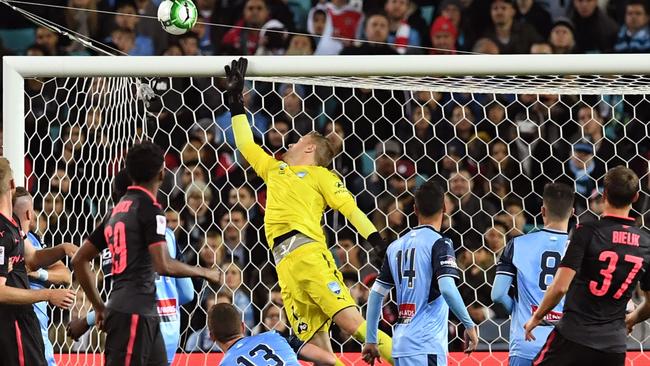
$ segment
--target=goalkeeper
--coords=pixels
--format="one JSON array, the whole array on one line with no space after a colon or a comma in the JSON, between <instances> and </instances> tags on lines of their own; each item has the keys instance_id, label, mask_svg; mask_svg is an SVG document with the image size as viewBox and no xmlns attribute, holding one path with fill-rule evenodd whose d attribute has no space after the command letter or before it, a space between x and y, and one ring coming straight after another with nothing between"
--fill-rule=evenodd
<instances>
[{"instance_id":1,"label":"goalkeeper","mask_svg":"<svg viewBox=\"0 0 650 366\"><path fill-rule=\"evenodd\" d=\"M331 163L334 153L326 138L314 132L300 138L296 143L290 145L281 162L266 154L261 147L254 143L252 131L244 111L242 93L248 60L241 58L225 68L228 81L227 103L231 112L233 129L237 148L267 185L267 200L264 220L267 239L273 254L285 308L293 330L299 339L333 352L329 337L329 328L332 321L362 344L365 340L366 323L344 283L343 279L327 246L324 232L321 225L324 210L328 206L341 212L375 248L386 245L374 226L357 206L353 197L336 174L326 168ZM386 334L380 333L378 339L379 350L382 357L392 363L391 354L392 341Z\"/></svg>"}]
</instances>

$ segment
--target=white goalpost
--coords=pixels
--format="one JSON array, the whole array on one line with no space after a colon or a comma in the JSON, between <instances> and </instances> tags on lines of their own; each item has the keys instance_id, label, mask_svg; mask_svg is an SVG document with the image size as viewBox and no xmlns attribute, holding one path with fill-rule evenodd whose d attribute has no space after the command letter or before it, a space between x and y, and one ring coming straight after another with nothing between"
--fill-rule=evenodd
<instances>
[{"instance_id":1,"label":"white goalpost","mask_svg":"<svg viewBox=\"0 0 650 366\"><path fill-rule=\"evenodd\" d=\"M602 177L610 167L623 163L636 171L643 183L641 199L632 212L640 224L650 229L650 54L606 55L296 56L249 56L245 105L257 140L270 153L280 157L285 146L312 129L324 133L339 150L332 165L385 238L398 237L412 222L412 193L419 184L432 178L448 185L450 210L443 227L453 240L464 277L459 288L481 331L481 345L473 360L482 366L507 365L508 316L488 298L496 264L507 239L540 228L541 187L549 181L566 181L576 188L577 221L598 217ZM110 183L129 146L140 139L152 140L165 149L168 178L162 189L163 207L179 219L174 231L185 260L196 265L220 265L225 270L236 267L240 277L216 290L195 282L195 301L184 307L180 355L201 354L208 361L211 349L188 341L203 329L207 303L215 296L230 296L243 313L248 332L287 327L268 321L278 287L271 257L264 243L262 220L266 193L260 180L236 152L224 99L224 68L235 56L179 57L33 57L11 56L3 58L3 155L10 160L16 180L34 193L42 236L52 245L63 239L79 244L110 206ZM362 310L382 251L364 244L341 215L328 211L323 219L329 246ZM81 294L72 312L53 311L50 335L56 353L90 354L102 352L100 336L95 332L74 345L63 336L69 316L83 316L90 307ZM642 324L627 339L633 365L647 365L650 360L642 351L650 342L650 325ZM348 353L347 362L361 365L356 341L333 329L335 351ZM458 321L450 320L450 351L458 351ZM393 311L388 303L384 312L384 329L390 330ZM280 323L288 322L280 310Z\"/></svg>"}]
</instances>

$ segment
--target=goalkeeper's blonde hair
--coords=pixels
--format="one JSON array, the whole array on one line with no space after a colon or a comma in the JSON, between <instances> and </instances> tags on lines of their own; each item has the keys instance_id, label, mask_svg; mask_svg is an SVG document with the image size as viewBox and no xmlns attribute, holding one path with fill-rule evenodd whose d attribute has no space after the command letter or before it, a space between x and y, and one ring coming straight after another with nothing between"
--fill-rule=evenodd
<instances>
[{"instance_id":1,"label":"goalkeeper's blonde hair","mask_svg":"<svg viewBox=\"0 0 650 366\"><path fill-rule=\"evenodd\" d=\"M12 171L9 160L4 157L0 157L0 194L4 194L11 189L10 182L13 177Z\"/></svg>"},{"instance_id":2,"label":"goalkeeper's blonde hair","mask_svg":"<svg viewBox=\"0 0 650 366\"><path fill-rule=\"evenodd\" d=\"M316 145L315 156L315 162L318 166L327 167L331 164L335 154L334 149L331 144L329 140L324 136L318 132L314 131L308 134L312 139L312 142Z\"/></svg>"}]
</instances>

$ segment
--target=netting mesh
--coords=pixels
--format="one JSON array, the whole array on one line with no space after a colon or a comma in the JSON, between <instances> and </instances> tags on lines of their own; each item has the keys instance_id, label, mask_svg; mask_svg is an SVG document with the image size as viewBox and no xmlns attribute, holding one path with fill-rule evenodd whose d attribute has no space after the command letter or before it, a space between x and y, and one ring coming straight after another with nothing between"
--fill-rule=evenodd
<instances>
[{"instance_id":1,"label":"netting mesh","mask_svg":"<svg viewBox=\"0 0 650 366\"><path fill-rule=\"evenodd\" d=\"M256 139L270 154L280 157L290 142L313 130L322 131L337 149L333 167L385 238L394 239L414 225L413 190L425 180L434 179L448 187L444 233L454 240L459 265L465 274L459 289L474 321L480 324L480 351L507 351L510 324L506 312L489 299L497 259L509 239L541 227L541 192L545 182L566 181L576 188L576 216L578 221L594 220L602 211L601 182L606 169L622 163L632 167L642 179L643 193L632 214L648 229L648 175L650 102L639 88L639 95L567 94L550 81L532 91L526 77L495 84L471 94L458 92L462 78L435 79L436 85L408 78L401 85L391 78L386 90L360 81L351 89L350 79L330 79L330 86L295 78L287 83L257 80L249 84L244 99ZM182 307L181 352L210 352L216 349L205 333L206 309L215 302L230 301L242 310L247 331L252 334L271 329L288 332L273 263L265 241L263 221L266 192L262 181L236 151L228 113L223 104L224 80L217 78L163 78L143 80L155 93L147 104L137 98L138 79L74 78L66 79L26 80L27 151L29 187L36 197L40 232L48 245L68 240L79 244L110 206L110 182L129 145L142 137L153 140L166 150L167 176L159 196L185 262L203 266L221 266L227 275L221 288L212 288L194 280L195 301ZM328 210L323 221L331 249L348 286L364 314L367 297L385 248L372 248L355 233L342 215ZM50 334L56 352L102 352L102 339L96 331L74 344L65 338L64 325L70 317L84 316L90 307L79 290L77 304L71 312L53 314ZM334 327L331 332L335 351L360 351L360 344ZM638 350L648 343L648 325L638 326L628 341L630 349ZM397 316L393 302L385 304L381 328L390 333ZM450 351L461 351L457 319L450 318ZM609 90L637 86L623 78ZM600 83L571 91L599 91ZM535 94L514 94L524 90ZM538 94L549 89L554 94Z\"/></svg>"}]
</instances>

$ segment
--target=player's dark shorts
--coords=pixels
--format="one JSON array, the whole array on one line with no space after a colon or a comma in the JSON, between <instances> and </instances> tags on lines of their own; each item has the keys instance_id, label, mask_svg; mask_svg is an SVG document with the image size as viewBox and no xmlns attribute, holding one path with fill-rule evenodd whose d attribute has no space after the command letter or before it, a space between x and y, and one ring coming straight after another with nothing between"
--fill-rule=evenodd
<instances>
[{"instance_id":1,"label":"player's dark shorts","mask_svg":"<svg viewBox=\"0 0 650 366\"><path fill-rule=\"evenodd\" d=\"M608 353L576 343L564 338L555 328L549 335L544 345L533 361L533 366L580 366L587 365L610 366L623 366L625 363L625 353Z\"/></svg>"},{"instance_id":2,"label":"player's dark shorts","mask_svg":"<svg viewBox=\"0 0 650 366\"><path fill-rule=\"evenodd\" d=\"M159 324L159 316L147 316L123 313L107 309L104 328L107 334L105 346L105 366L167 366L166 352Z\"/></svg>"},{"instance_id":3,"label":"player's dark shorts","mask_svg":"<svg viewBox=\"0 0 650 366\"><path fill-rule=\"evenodd\" d=\"M0 366L46 366L45 354L44 346L38 319L31 306L22 309L14 310L6 310L8 309L0 306Z\"/></svg>"}]
</instances>

